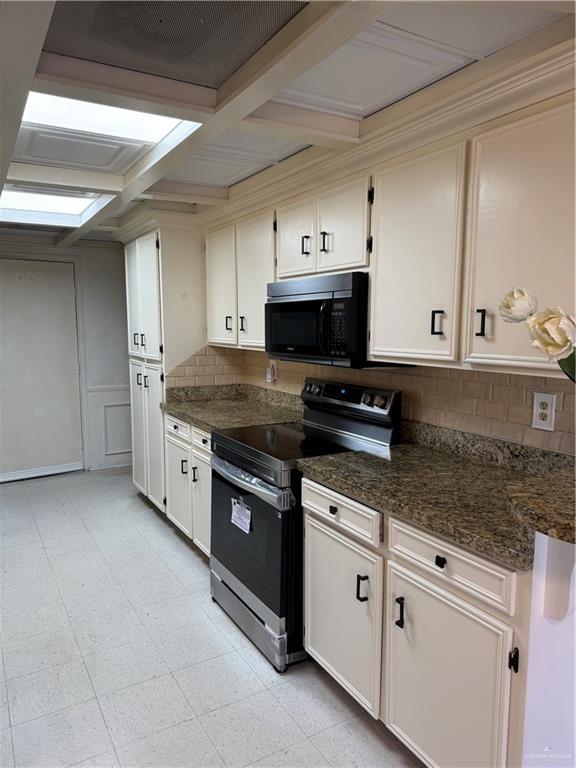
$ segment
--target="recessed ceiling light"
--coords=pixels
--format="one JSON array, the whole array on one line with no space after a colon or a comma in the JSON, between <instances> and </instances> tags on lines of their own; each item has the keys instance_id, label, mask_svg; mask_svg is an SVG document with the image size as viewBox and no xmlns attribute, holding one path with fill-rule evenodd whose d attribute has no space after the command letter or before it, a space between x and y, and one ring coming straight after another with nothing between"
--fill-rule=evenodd
<instances>
[{"instance_id":1,"label":"recessed ceiling light","mask_svg":"<svg viewBox=\"0 0 576 768\"><path fill-rule=\"evenodd\" d=\"M94 202L96 196L59 195L18 191L13 189L5 189L0 195L0 211L4 209L34 212L63 214L80 215Z\"/></svg>"},{"instance_id":2,"label":"recessed ceiling light","mask_svg":"<svg viewBox=\"0 0 576 768\"><path fill-rule=\"evenodd\" d=\"M183 120L121 108L82 101L30 91L23 117L23 123L30 123L129 139L150 143L158 143Z\"/></svg>"}]
</instances>

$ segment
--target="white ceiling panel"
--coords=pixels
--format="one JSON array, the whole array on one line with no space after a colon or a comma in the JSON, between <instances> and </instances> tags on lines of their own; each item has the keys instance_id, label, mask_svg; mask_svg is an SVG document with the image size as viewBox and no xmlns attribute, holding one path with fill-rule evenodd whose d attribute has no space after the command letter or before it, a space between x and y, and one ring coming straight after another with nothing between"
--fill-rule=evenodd
<instances>
[{"instance_id":1,"label":"white ceiling panel","mask_svg":"<svg viewBox=\"0 0 576 768\"><path fill-rule=\"evenodd\" d=\"M387 24L468 52L476 58L490 54L532 33L553 23L565 14L556 11L539 8L529 8L523 3L514 8L514 3L505 4L481 2L454 3L450 2L423 2L421 3L399 3L389 9L381 20Z\"/></svg>"},{"instance_id":2,"label":"white ceiling panel","mask_svg":"<svg viewBox=\"0 0 576 768\"><path fill-rule=\"evenodd\" d=\"M51 128L27 124L21 126L16 145L13 160L17 162L31 163L114 173L123 173L152 146L127 139L119 139L57 128Z\"/></svg>"},{"instance_id":3,"label":"white ceiling panel","mask_svg":"<svg viewBox=\"0 0 576 768\"><path fill-rule=\"evenodd\" d=\"M172 180L214 186L228 187L247 177L264 169L266 165L253 163L252 165L245 163L239 163L220 157L198 157L185 160L180 166L177 173L165 178Z\"/></svg>"}]
</instances>

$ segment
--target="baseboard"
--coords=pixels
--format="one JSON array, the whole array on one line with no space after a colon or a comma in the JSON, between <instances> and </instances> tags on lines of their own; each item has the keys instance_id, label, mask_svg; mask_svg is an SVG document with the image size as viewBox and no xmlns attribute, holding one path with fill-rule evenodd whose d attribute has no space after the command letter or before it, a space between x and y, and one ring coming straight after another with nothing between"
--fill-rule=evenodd
<instances>
[{"instance_id":1,"label":"baseboard","mask_svg":"<svg viewBox=\"0 0 576 768\"><path fill-rule=\"evenodd\" d=\"M0 473L0 483L22 480L70 472L74 471L83 470L84 466L82 462L76 462L74 463L38 468L5 473Z\"/></svg>"}]
</instances>

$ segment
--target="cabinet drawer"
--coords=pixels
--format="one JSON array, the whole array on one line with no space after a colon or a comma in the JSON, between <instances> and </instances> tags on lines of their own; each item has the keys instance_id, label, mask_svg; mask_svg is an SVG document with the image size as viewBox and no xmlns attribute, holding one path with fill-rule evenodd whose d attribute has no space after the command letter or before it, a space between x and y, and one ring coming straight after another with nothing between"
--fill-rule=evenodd
<instances>
[{"instance_id":1,"label":"cabinet drawer","mask_svg":"<svg viewBox=\"0 0 576 768\"><path fill-rule=\"evenodd\" d=\"M416 565L439 578L446 583L474 596L481 601L509 615L514 615L515 603L516 578L514 573L502 567L482 559L421 531L416 530L393 519L389 519L389 549L391 554Z\"/></svg>"},{"instance_id":2,"label":"cabinet drawer","mask_svg":"<svg viewBox=\"0 0 576 768\"><path fill-rule=\"evenodd\" d=\"M206 451L211 452L211 435L208 433L198 429L194 428L192 430L192 441L193 445L198 447Z\"/></svg>"},{"instance_id":3,"label":"cabinet drawer","mask_svg":"<svg viewBox=\"0 0 576 768\"><path fill-rule=\"evenodd\" d=\"M190 442L191 440L191 426L179 420L167 415L165 418L165 431L166 435L171 435L176 436L183 440Z\"/></svg>"},{"instance_id":4,"label":"cabinet drawer","mask_svg":"<svg viewBox=\"0 0 576 768\"><path fill-rule=\"evenodd\" d=\"M304 508L314 513L325 520L329 520L333 526L375 547L379 546L381 540L382 522L382 517L380 513L354 501L323 486L304 479L302 483L302 503Z\"/></svg>"}]
</instances>

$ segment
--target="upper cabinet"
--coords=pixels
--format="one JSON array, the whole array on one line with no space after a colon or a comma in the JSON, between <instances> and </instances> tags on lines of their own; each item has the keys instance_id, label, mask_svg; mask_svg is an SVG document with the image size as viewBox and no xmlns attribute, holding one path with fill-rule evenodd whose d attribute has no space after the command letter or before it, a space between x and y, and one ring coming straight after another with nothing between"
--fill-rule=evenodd
<instances>
[{"instance_id":1,"label":"upper cabinet","mask_svg":"<svg viewBox=\"0 0 576 768\"><path fill-rule=\"evenodd\" d=\"M208 343L235 345L238 339L237 324L236 258L235 241L235 226L231 226L206 234L206 263Z\"/></svg>"},{"instance_id":2,"label":"upper cabinet","mask_svg":"<svg viewBox=\"0 0 576 768\"><path fill-rule=\"evenodd\" d=\"M278 208L276 213L277 223L277 277L281 278L327 271L350 269L366 266L368 262L369 194L369 176L362 177L322 190L318 194Z\"/></svg>"},{"instance_id":3,"label":"upper cabinet","mask_svg":"<svg viewBox=\"0 0 576 768\"><path fill-rule=\"evenodd\" d=\"M160 284L159 279L159 240L155 231L130 242L126 248L126 275L128 310L129 353L153 360L161 360L162 356Z\"/></svg>"},{"instance_id":4,"label":"upper cabinet","mask_svg":"<svg viewBox=\"0 0 576 768\"><path fill-rule=\"evenodd\" d=\"M461 265L461 234L462 226L465 146L460 144L451 148L389 165L374 175L374 199L373 224L374 250L372 261L370 354L375 358L386 357L456 360L458 351L459 293Z\"/></svg>"},{"instance_id":5,"label":"upper cabinet","mask_svg":"<svg viewBox=\"0 0 576 768\"><path fill-rule=\"evenodd\" d=\"M265 343L264 315L267 293L267 283L274 281L274 214L270 211L240 221L236 224L208 233L206 237L206 251L208 343L253 348L263 348Z\"/></svg>"},{"instance_id":6,"label":"upper cabinet","mask_svg":"<svg viewBox=\"0 0 576 768\"><path fill-rule=\"evenodd\" d=\"M537 296L540 310L558 305L565 312L574 314L574 117L571 107L557 109L480 135L473 142L470 190L470 217L469 221L467 299L464 318L465 336L464 359L470 363L493 364L557 370L557 366L532 346L525 325L504 323L498 315L498 302L511 287L527 288Z\"/></svg>"}]
</instances>

